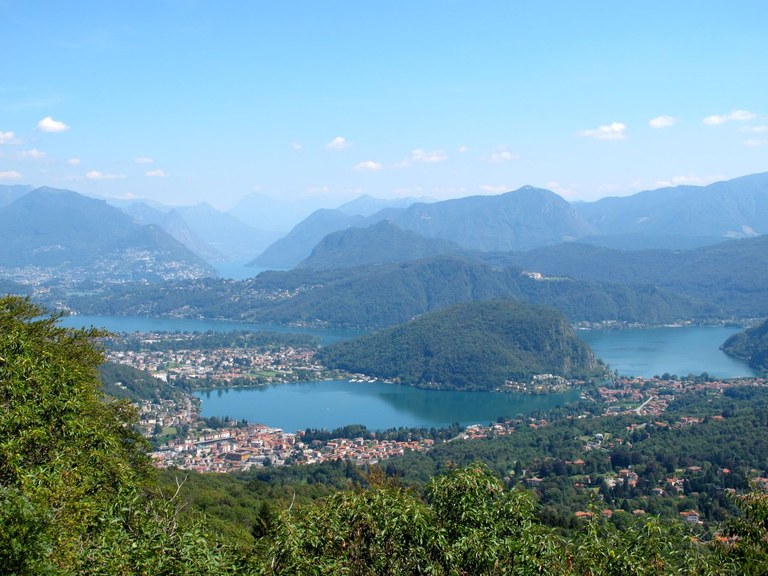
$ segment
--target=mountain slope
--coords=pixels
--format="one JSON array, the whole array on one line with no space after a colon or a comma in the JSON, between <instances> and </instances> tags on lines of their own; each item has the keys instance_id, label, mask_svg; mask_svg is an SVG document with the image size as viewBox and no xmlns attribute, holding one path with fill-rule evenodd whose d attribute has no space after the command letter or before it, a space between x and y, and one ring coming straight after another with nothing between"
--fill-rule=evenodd
<instances>
[{"instance_id":1,"label":"mountain slope","mask_svg":"<svg viewBox=\"0 0 768 576\"><path fill-rule=\"evenodd\" d=\"M714 183L707 186L682 186L646 191L627 197L603 199L595 202L574 205L578 213L603 235L649 237L655 235L710 239L710 243L728 238L743 238L768 233L768 173L761 173Z\"/></svg>"},{"instance_id":2,"label":"mountain slope","mask_svg":"<svg viewBox=\"0 0 768 576\"><path fill-rule=\"evenodd\" d=\"M364 226L366 221L364 217L357 215L348 215L338 210L321 209L314 212L298 224L284 237L276 241L249 264L265 268L287 269L295 266L310 255L314 247L328 234L352 226Z\"/></svg>"},{"instance_id":3,"label":"mountain slope","mask_svg":"<svg viewBox=\"0 0 768 576\"><path fill-rule=\"evenodd\" d=\"M370 264L401 262L420 259L439 254L461 253L463 250L456 244L450 241L435 239L427 239L416 233L400 229L397 225L386 220L365 228L350 228L327 235L315 247L309 257L302 261L296 268L323 269L348 268Z\"/></svg>"},{"instance_id":4,"label":"mountain slope","mask_svg":"<svg viewBox=\"0 0 768 576\"><path fill-rule=\"evenodd\" d=\"M428 238L438 238L450 240L466 248L485 251L498 250L524 250L539 246L557 244L579 238L594 233L594 229L578 215L568 202L553 192L528 186L497 196L475 196L426 204L415 204L397 214L393 214L389 217L403 229L415 231Z\"/></svg>"},{"instance_id":5,"label":"mountain slope","mask_svg":"<svg viewBox=\"0 0 768 576\"><path fill-rule=\"evenodd\" d=\"M526 381L536 374L552 374L568 378L587 377L599 368L588 346L576 338L562 314L552 309L536 307L510 300L496 300L483 302L464 303L352 341L337 343L320 350L318 360L330 367L398 381L410 385L440 389L491 390L504 385L506 381Z\"/></svg>"},{"instance_id":6,"label":"mountain slope","mask_svg":"<svg viewBox=\"0 0 768 576\"><path fill-rule=\"evenodd\" d=\"M120 210L103 201L91 199L71 191L39 187L0 210L0 265L10 267L45 267L67 270L81 269L84 275L87 270L101 277L115 279L163 279L215 275L215 271L188 249L156 226L141 226Z\"/></svg>"},{"instance_id":7,"label":"mountain slope","mask_svg":"<svg viewBox=\"0 0 768 576\"><path fill-rule=\"evenodd\" d=\"M537 249L522 253L489 254L476 256L491 265L518 266L529 271L542 273L546 276L563 276L584 281L637 285L654 285L669 293L684 295L728 311L734 316L749 317L768 315L768 285L765 281L765 272L768 268L768 234L755 238L733 240L685 251L659 250L623 251L575 243Z\"/></svg>"},{"instance_id":8,"label":"mountain slope","mask_svg":"<svg viewBox=\"0 0 768 576\"><path fill-rule=\"evenodd\" d=\"M281 236L279 233L266 229L256 228L243 222L231 214L219 211L206 203L200 203L192 206L179 207L175 209L184 219L192 230L207 243L212 246L226 258L240 259L251 258L260 253Z\"/></svg>"},{"instance_id":9,"label":"mountain slope","mask_svg":"<svg viewBox=\"0 0 768 576\"><path fill-rule=\"evenodd\" d=\"M0 207L6 206L19 198L31 190L32 190L32 187L28 185L0 185Z\"/></svg>"},{"instance_id":10,"label":"mountain slope","mask_svg":"<svg viewBox=\"0 0 768 576\"><path fill-rule=\"evenodd\" d=\"M340 210L318 210L294 227L288 235L276 242L254 260L253 264L264 267L287 268L293 267L310 255L314 247L328 234L353 226L362 227L386 220L390 220L404 230L409 230L427 238L451 241L466 249L483 250L523 250L538 246L556 244L592 234L596 231L579 216L565 200L553 192L526 186L516 191L496 196L476 196L431 203L417 203L404 208L387 207L366 218L348 214Z\"/></svg>"},{"instance_id":11,"label":"mountain slope","mask_svg":"<svg viewBox=\"0 0 768 576\"><path fill-rule=\"evenodd\" d=\"M759 325L734 335L729 338L721 347L724 352L734 357L748 361L749 365L754 369L768 372L768 319Z\"/></svg>"},{"instance_id":12,"label":"mountain slope","mask_svg":"<svg viewBox=\"0 0 768 576\"><path fill-rule=\"evenodd\" d=\"M224 255L206 242L192 230L182 215L175 208L165 211L155 208L144 202L140 201L128 205L122 208L123 211L133 217L139 224L146 225L152 224L157 225L200 257L209 262L213 262L224 259Z\"/></svg>"}]
</instances>

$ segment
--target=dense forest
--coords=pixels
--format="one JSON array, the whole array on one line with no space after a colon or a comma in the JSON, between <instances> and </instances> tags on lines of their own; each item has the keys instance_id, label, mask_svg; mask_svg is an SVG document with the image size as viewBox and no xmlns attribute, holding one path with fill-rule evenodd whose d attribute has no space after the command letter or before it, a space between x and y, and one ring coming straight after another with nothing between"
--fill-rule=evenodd
<instances>
[{"instance_id":1,"label":"dense forest","mask_svg":"<svg viewBox=\"0 0 768 576\"><path fill-rule=\"evenodd\" d=\"M110 286L86 295L65 297L68 305L84 314L208 317L283 324L306 324L373 329L395 325L427 312L436 311L461 302L508 298L559 308L571 322L621 321L651 323L675 322L681 319L702 319L722 316L723 312L719 307L650 285L631 285L560 277L538 280L525 275L519 267L500 268L459 256L437 256L411 262L366 266L343 270L295 270L287 272L264 272L252 279L241 281L205 280L165 284L161 286L131 285Z\"/></svg>"},{"instance_id":2,"label":"dense forest","mask_svg":"<svg viewBox=\"0 0 768 576\"><path fill-rule=\"evenodd\" d=\"M407 323L323 348L317 356L318 361L329 367L391 380L410 385L437 389L492 390L503 386L509 381L528 381L536 374L552 374L571 379L583 378L598 375L599 367L588 346L577 338L563 316L557 310L532 306L511 300L493 300L459 304L445 310L426 314Z\"/></svg>"}]
</instances>

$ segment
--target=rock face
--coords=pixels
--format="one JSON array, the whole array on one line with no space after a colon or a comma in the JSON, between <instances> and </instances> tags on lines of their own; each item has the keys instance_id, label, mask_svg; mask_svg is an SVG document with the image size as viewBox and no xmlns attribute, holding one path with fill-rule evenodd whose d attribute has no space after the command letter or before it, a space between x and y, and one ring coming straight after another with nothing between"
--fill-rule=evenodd
<instances>
[{"instance_id":1,"label":"rock face","mask_svg":"<svg viewBox=\"0 0 768 576\"><path fill-rule=\"evenodd\" d=\"M354 341L338 343L321 350L320 361L331 367L397 381L409 385L432 388L464 390L492 390L501 386L507 381L528 379L537 374L551 374L568 378L580 378L594 375L600 368L588 346L576 337L561 313L552 309L533 306L507 299L461 304L442 311L427 314L407 323L362 337Z\"/></svg>"}]
</instances>

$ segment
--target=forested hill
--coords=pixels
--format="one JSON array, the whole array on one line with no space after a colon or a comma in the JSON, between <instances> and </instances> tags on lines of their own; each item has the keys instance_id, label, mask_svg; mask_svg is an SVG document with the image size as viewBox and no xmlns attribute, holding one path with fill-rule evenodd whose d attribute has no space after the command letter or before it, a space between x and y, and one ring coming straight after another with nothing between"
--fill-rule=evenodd
<instances>
[{"instance_id":1,"label":"forested hill","mask_svg":"<svg viewBox=\"0 0 768 576\"><path fill-rule=\"evenodd\" d=\"M734 335L729 338L721 347L723 351L732 356L749 362L750 367L760 371L768 372L768 319L759 325Z\"/></svg>"},{"instance_id":2,"label":"forested hill","mask_svg":"<svg viewBox=\"0 0 768 576\"><path fill-rule=\"evenodd\" d=\"M318 359L329 367L386 379L419 387L465 390L492 390L504 385L508 381L528 381L536 374L553 374L568 378L584 378L596 373L599 367L589 347L575 336L563 315L556 310L529 305L507 299L482 302L463 303L445 310L428 314L407 323L349 341L334 344L321 350Z\"/></svg>"},{"instance_id":3,"label":"forested hill","mask_svg":"<svg viewBox=\"0 0 768 576\"><path fill-rule=\"evenodd\" d=\"M768 285L764 280L768 262L768 234L754 238L731 240L709 246L688 250L649 250L635 251L619 250L578 243L564 244L527 251L474 255L492 266L516 266L526 270L539 272L546 276L556 276L600 283L608 282L624 285L653 285L666 292L691 298L718 308L731 315L743 317L759 317L768 315Z\"/></svg>"},{"instance_id":4,"label":"forested hill","mask_svg":"<svg viewBox=\"0 0 768 576\"><path fill-rule=\"evenodd\" d=\"M558 307L571 322L586 321L623 320L631 322L664 323L686 318L701 318L713 315L718 311L687 298L650 286L627 286L561 278L536 279L525 275L517 268L498 268L457 256L437 256L417 261L340 270L295 270L287 272L264 272L255 278L240 282L213 280L166 284L162 286L128 285L113 286L98 294L67 296L67 304L80 313L96 314L225 318L256 322L316 324L340 327L381 328L404 322L423 313L439 310L458 303L509 297L535 304Z\"/></svg>"}]
</instances>

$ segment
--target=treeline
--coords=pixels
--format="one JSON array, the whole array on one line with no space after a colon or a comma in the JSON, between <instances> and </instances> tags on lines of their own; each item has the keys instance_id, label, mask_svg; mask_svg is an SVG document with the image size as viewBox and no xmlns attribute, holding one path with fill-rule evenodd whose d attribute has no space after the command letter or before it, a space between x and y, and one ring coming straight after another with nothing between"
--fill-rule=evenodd
<instances>
[{"instance_id":1,"label":"treeline","mask_svg":"<svg viewBox=\"0 0 768 576\"><path fill-rule=\"evenodd\" d=\"M327 326L372 329L402 323L416 316L462 302L509 298L560 309L571 322L615 320L650 323L674 322L680 319L700 319L722 315L723 309L651 285L633 285L568 278L539 281L523 275L517 266L500 268L458 256L439 256L411 262L328 271L296 270L285 272L265 272L254 278L237 282L210 279L153 286L123 285L104 287L102 293L85 296L66 296L67 304L84 314L175 316L219 318L282 324L305 323Z\"/></svg>"},{"instance_id":2,"label":"treeline","mask_svg":"<svg viewBox=\"0 0 768 576\"><path fill-rule=\"evenodd\" d=\"M155 377L145 370L141 370L122 364L106 361L98 367L103 393L112 398L128 400L134 402L145 400L180 399L183 394L182 389Z\"/></svg>"},{"instance_id":3,"label":"treeline","mask_svg":"<svg viewBox=\"0 0 768 576\"><path fill-rule=\"evenodd\" d=\"M455 423L443 428L405 427L393 428L377 431L371 431L363 425L348 425L331 430L307 428L303 433L301 439L305 444L315 441L325 442L334 439L349 439L362 438L366 440L376 439L380 440L407 441L429 439L437 441L445 441L456 437L464 428L459 423Z\"/></svg>"},{"instance_id":4,"label":"treeline","mask_svg":"<svg viewBox=\"0 0 768 576\"><path fill-rule=\"evenodd\" d=\"M105 347L111 350L120 351L172 351L184 349L189 350L207 350L227 348L254 348L264 350L278 350L283 347L304 348L315 348L318 344L318 339L312 335L290 333L234 330L232 331L179 332L158 332L151 335L134 333L114 334L104 341Z\"/></svg>"}]
</instances>

